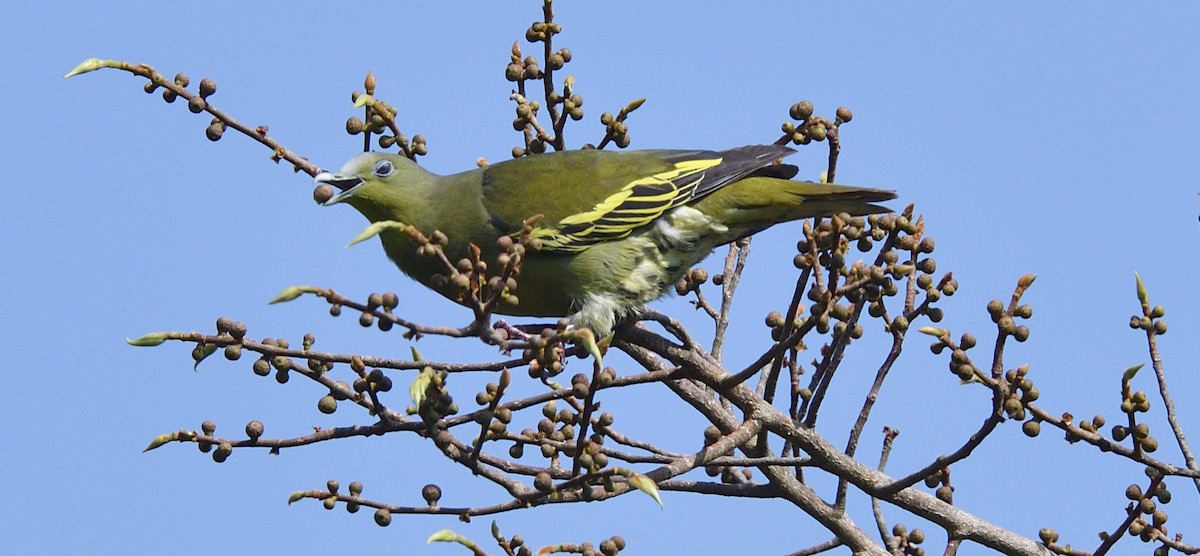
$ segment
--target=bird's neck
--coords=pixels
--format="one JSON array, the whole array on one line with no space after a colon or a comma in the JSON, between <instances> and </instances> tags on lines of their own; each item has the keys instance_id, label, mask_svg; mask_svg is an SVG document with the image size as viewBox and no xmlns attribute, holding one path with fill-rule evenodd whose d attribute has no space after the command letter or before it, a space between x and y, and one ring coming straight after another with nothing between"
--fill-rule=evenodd
<instances>
[{"instance_id":1,"label":"bird's neck","mask_svg":"<svg viewBox=\"0 0 1200 556\"><path fill-rule=\"evenodd\" d=\"M447 257L453 262L467 255L468 242L482 243L485 252L493 249L494 237L482 240L486 231L477 229L479 224L487 222L487 215L482 203L478 175L469 172L448 176L430 176L430 181L420 186L397 191L402 196L394 199L380 199L357 208L370 222L397 221L413 226L426 237L431 237L434 231L442 231L450 242L445 249ZM433 273L447 273L440 259L418 257L416 243L405 233L395 229L383 231L379 236L389 258L408 275L426 284Z\"/></svg>"}]
</instances>

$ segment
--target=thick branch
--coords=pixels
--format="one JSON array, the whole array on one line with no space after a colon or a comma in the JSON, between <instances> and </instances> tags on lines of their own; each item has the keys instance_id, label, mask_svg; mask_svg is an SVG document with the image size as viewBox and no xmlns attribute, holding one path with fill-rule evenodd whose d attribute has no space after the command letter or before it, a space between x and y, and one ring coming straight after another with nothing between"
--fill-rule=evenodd
<instances>
[{"instance_id":1,"label":"thick branch","mask_svg":"<svg viewBox=\"0 0 1200 556\"><path fill-rule=\"evenodd\" d=\"M781 411L766 403L743 383L724 388L718 388L729 375L723 370L645 330L631 329L623 334L625 341L645 348L688 370L691 375L715 388L746 414L762 420L764 427L798 446L812 457L815 465L848 481L869 495L878 497L942 527L952 537L973 541L1006 554L1041 556L1050 553L1036 541L1011 532L939 500L931 495L910 487L885 496L880 489L894 482L889 476L866 466L845 454L813 430L795 426L791 419ZM803 491L792 491L789 499L801 507L817 501L801 495ZM770 471L783 469L770 467L762 470L774 480L795 479L789 472L777 473ZM867 550L866 546L861 547L850 545L853 550ZM834 530L839 537L846 538L841 532ZM845 536L854 537L848 530Z\"/></svg>"}]
</instances>

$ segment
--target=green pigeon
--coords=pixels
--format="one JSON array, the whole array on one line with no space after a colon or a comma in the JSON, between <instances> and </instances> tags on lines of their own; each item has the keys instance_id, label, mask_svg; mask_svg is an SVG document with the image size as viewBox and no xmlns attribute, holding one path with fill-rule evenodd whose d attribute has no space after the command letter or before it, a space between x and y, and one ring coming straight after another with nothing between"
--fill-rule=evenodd
<instances>
[{"instance_id":1,"label":"green pigeon","mask_svg":"<svg viewBox=\"0 0 1200 556\"><path fill-rule=\"evenodd\" d=\"M373 223L394 221L413 226L427 236L438 229L450 239L443 251L451 262L468 256L470 243L480 247L486 260L494 260L501 236L519 237L525 220L538 215L513 296L498 304L496 314L568 318L572 326L589 328L602 338L622 319L637 314L647 303L663 296L683 274L717 247L785 221L844 213L862 215L889 211L872 203L894 199L894 191L791 180L799 170L779 161L795 151L785 145L745 146L719 152L695 150L563 151L518 158L447 176L432 174L403 155L373 152L356 155L337 173L321 172L314 180L338 190L323 205L350 204ZM390 227L378 233L387 256L407 275L456 302L461 294L448 280L434 280L435 275L449 272L440 259L420 256L411 236Z\"/></svg>"}]
</instances>

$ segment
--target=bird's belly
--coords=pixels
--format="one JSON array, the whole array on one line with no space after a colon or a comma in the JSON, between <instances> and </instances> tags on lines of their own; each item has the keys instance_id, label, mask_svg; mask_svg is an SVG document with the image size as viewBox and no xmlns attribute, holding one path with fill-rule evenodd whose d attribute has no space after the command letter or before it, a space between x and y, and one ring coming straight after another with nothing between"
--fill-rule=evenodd
<instances>
[{"instance_id":1,"label":"bird's belly","mask_svg":"<svg viewBox=\"0 0 1200 556\"><path fill-rule=\"evenodd\" d=\"M562 254L529 252L523 261L515 293L519 301L515 306L501 301L495 312L503 315L549 317L570 317L573 323L599 330L608 330L618 318L638 311L644 305L666 294L687 269L703 260L716 247L730 241L738 235L699 211L687 206L678 208L622 239L600 243L578 253ZM400 240L397 245L386 245L389 256L408 274L429 286L427 277L442 270L436 260L412 257L413 247ZM447 298L460 303L459 292L447 285L433 289Z\"/></svg>"},{"instance_id":2,"label":"bird's belly","mask_svg":"<svg viewBox=\"0 0 1200 556\"><path fill-rule=\"evenodd\" d=\"M572 322L598 330L608 329L616 319L637 311L646 303L662 297L689 267L698 263L717 246L732 240L731 232L702 213L689 207L680 207L651 224L622 239L598 244L576 254L566 255L532 254L524 261L516 292L521 301L518 307L506 309L509 314L547 316L572 315Z\"/></svg>"}]
</instances>

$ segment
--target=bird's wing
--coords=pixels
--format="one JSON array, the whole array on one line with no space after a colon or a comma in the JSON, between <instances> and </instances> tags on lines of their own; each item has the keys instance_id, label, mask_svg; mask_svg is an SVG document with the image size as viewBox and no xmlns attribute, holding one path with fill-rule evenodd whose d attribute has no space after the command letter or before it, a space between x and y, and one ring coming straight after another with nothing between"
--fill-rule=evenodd
<instances>
[{"instance_id":1,"label":"bird's wing","mask_svg":"<svg viewBox=\"0 0 1200 556\"><path fill-rule=\"evenodd\" d=\"M672 209L695 201L739 179L758 174L787 178L795 174L795 166L773 165L775 161L794 152L789 147L770 145L745 147L723 151L635 151L631 152L569 151L529 157L492 165L484 169L483 186L484 203L494 226L506 233L516 232L524 219L537 215L543 215L532 235L539 240L539 252L574 253L600 243L622 239L638 228L650 223Z\"/></svg>"}]
</instances>

